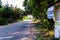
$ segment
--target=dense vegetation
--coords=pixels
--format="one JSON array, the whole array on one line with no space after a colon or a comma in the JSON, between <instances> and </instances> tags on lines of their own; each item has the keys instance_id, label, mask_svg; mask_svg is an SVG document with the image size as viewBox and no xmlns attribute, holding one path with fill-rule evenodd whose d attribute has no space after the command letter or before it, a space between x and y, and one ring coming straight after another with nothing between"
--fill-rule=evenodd
<instances>
[{"instance_id":1,"label":"dense vegetation","mask_svg":"<svg viewBox=\"0 0 60 40\"><path fill-rule=\"evenodd\" d=\"M23 14L22 16L23 11L19 8L18 9L16 5L15 9L12 5L10 6L6 6L8 5L4 6L1 6L0 9L0 25L4 25L10 23L17 22L18 18L20 20L22 20Z\"/></svg>"},{"instance_id":2,"label":"dense vegetation","mask_svg":"<svg viewBox=\"0 0 60 40\"><path fill-rule=\"evenodd\" d=\"M55 2L58 2L59 0L26 0L24 1L24 4L23 4L25 8L25 12L27 12L26 14L28 15L29 14L33 15L34 18L41 21L38 24L44 28L48 28L50 30L54 28L54 22L53 19L47 19L47 9L48 9L48 7L50 7L50 6L54 5ZM27 11L28 11L28 12ZM41 24L41 25L40 24Z\"/></svg>"},{"instance_id":3,"label":"dense vegetation","mask_svg":"<svg viewBox=\"0 0 60 40\"><path fill-rule=\"evenodd\" d=\"M30 14L33 15L34 19L38 20L40 21L36 24L36 28L37 26L40 30L40 33L38 35L36 40L54 40L54 31L53 33L54 27L54 20L52 19L47 19L47 9L52 6L57 2L59 2L59 0L25 0L23 6L24 4L25 9L25 13L26 11L27 13L26 14L26 15ZM52 33L52 35L51 37L49 34L50 33ZM27 11L28 9L29 10L28 13ZM52 32L51 31L52 29Z\"/></svg>"}]
</instances>

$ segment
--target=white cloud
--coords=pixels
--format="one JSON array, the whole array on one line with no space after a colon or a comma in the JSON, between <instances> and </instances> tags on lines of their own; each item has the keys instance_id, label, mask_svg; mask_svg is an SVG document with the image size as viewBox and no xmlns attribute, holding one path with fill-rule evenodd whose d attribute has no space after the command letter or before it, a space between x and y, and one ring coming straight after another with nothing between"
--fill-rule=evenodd
<instances>
[{"instance_id":1,"label":"white cloud","mask_svg":"<svg viewBox=\"0 0 60 40\"><path fill-rule=\"evenodd\" d=\"M12 4L14 6L18 5L16 6L24 10L23 4L24 0L7 0L2 0L2 4L4 5L7 4L7 1L8 1L8 4L11 5Z\"/></svg>"}]
</instances>

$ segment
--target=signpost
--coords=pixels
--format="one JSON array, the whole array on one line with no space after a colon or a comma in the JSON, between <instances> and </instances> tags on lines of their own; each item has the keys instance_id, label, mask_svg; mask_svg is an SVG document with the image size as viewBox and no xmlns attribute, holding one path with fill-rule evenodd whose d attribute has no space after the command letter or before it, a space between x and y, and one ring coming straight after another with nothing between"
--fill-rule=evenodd
<instances>
[{"instance_id":1,"label":"signpost","mask_svg":"<svg viewBox=\"0 0 60 40\"><path fill-rule=\"evenodd\" d=\"M48 8L47 13L47 18L49 19L53 19L54 17L54 6L52 6Z\"/></svg>"}]
</instances>

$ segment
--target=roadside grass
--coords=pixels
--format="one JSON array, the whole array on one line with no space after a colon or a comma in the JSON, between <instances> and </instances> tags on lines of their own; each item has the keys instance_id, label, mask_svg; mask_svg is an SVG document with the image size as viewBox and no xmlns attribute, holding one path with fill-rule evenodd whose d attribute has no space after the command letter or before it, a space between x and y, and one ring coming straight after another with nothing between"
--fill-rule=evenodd
<instances>
[{"instance_id":1,"label":"roadside grass","mask_svg":"<svg viewBox=\"0 0 60 40\"><path fill-rule=\"evenodd\" d=\"M41 31L39 31L40 33L36 35L37 37L37 39L35 40L54 40L54 30L51 30L45 29L41 27L37 28Z\"/></svg>"},{"instance_id":2,"label":"roadside grass","mask_svg":"<svg viewBox=\"0 0 60 40\"><path fill-rule=\"evenodd\" d=\"M43 25L40 23L40 20L34 20L35 23L38 23L39 22L40 24L39 24L36 26L39 29L39 33L36 35L37 39L36 40L54 40L54 30L49 30L48 27L46 25L48 25L48 22L46 22L47 24L45 25L44 23ZM44 26L45 26L45 27Z\"/></svg>"},{"instance_id":3,"label":"roadside grass","mask_svg":"<svg viewBox=\"0 0 60 40\"><path fill-rule=\"evenodd\" d=\"M36 23L40 22L40 20L34 19L33 18L33 22Z\"/></svg>"},{"instance_id":4,"label":"roadside grass","mask_svg":"<svg viewBox=\"0 0 60 40\"><path fill-rule=\"evenodd\" d=\"M51 37L54 36L54 31L52 30L48 32Z\"/></svg>"},{"instance_id":5,"label":"roadside grass","mask_svg":"<svg viewBox=\"0 0 60 40\"><path fill-rule=\"evenodd\" d=\"M22 20L21 19L16 21L20 22L26 20L28 20L28 17L26 16L24 16Z\"/></svg>"},{"instance_id":6,"label":"roadside grass","mask_svg":"<svg viewBox=\"0 0 60 40\"><path fill-rule=\"evenodd\" d=\"M23 20L28 20L28 18L29 17L25 16L24 15Z\"/></svg>"}]
</instances>

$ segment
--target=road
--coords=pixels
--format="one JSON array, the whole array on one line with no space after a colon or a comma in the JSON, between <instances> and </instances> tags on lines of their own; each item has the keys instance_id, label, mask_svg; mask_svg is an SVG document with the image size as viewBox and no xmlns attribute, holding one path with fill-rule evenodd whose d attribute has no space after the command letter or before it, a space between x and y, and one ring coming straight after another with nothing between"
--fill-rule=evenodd
<instances>
[{"instance_id":1,"label":"road","mask_svg":"<svg viewBox=\"0 0 60 40\"><path fill-rule=\"evenodd\" d=\"M19 22L7 25L3 26L0 26L0 40L34 40L35 35L32 35L34 34L29 31L32 30L28 27L32 25L30 25L31 23L31 21L22 21L24 22Z\"/></svg>"}]
</instances>

